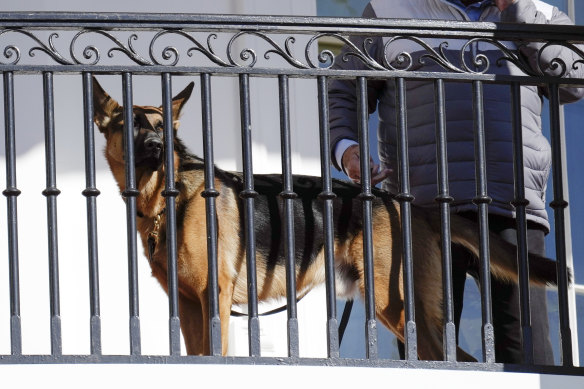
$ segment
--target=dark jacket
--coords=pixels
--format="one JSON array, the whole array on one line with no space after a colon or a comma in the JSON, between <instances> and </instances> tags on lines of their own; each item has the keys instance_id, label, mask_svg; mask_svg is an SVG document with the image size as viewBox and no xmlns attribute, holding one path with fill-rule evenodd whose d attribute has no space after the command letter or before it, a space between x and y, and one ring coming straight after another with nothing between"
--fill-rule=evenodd
<instances>
[{"instance_id":1,"label":"dark jacket","mask_svg":"<svg viewBox=\"0 0 584 389\"><path fill-rule=\"evenodd\" d=\"M511 101L510 85L485 83L483 96L486 142L488 193L493 201L488 210L492 213L513 217L515 213L511 202L514 198ZM437 168L435 138L434 83L430 79L406 82L407 114L411 192L415 197L414 204L425 206L435 205L437 191ZM471 83L446 82L446 125L448 144L448 169L450 194L454 198L453 211L476 210L472 200L476 195L472 91ZM521 104L525 183L528 219L550 230L545 205L545 191L551 166L551 153L549 144L541 131L542 96L546 91L534 86L523 85L521 89ZM379 156L382 167L392 167L395 173L383 184L392 193L398 192L395 105L395 87L393 79L367 82L370 113L377 108L379 115ZM446 0L374 0L366 8L363 17L468 20L466 14ZM358 139L355 80L337 79L330 82L329 93L331 148L341 139ZM555 7L536 0L519 0L501 13L495 5L486 7L480 17L481 21L550 24L572 24L569 18ZM376 37L368 47L371 57L381 64L386 60L395 67L401 66L395 61L400 53L407 52L412 56L411 70L428 71L446 71L431 58L419 63L419 57L429 52L418 43L405 39L387 44L388 38ZM496 62L503 55L492 43L480 42L470 46L465 61L470 68L473 62L470 53L486 55L491 62L486 74L523 75L522 71L509 61ZM563 46L553 46L542 51L542 63L549 65L554 58L561 58L568 66L567 77L584 78L584 66L570 67L580 57ZM450 40L445 50L447 58L460 68L460 49L467 40ZM537 69L537 53L542 43L530 43L519 48L533 69ZM348 61L342 61L343 54L337 56L335 68L365 69L366 65L355 56L348 56ZM584 88L562 88L560 95L562 103L576 101L584 95ZM422 39L437 51L444 39ZM543 70L549 74L556 74L560 69L547 65ZM362 48L364 38L351 38L358 48ZM509 48L516 49L511 42L504 42ZM333 157L334 167L340 168Z\"/></svg>"}]
</instances>

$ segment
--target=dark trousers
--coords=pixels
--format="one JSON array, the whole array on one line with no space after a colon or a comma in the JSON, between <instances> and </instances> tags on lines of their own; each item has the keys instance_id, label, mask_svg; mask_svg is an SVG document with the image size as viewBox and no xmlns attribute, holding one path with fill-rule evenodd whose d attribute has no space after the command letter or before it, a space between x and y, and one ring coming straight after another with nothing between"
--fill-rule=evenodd
<instances>
[{"instance_id":1,"label":"dark trousers","mask_svg":"<svg viewBox=\"0 0 584 389\"><path fill-rule=\"evenodd\" d=\"M519 289L517 285L506 283L491 277L491 288L493 323L495 338L495 352L496 362L503 363L522 363L520 308L519 297ZM532 328L534 356L534 364L554 365L553 352L549 335L549 330L546 293L544 288L532 287L530 291L531 322ZM452 270L453 280L454 318L458 338L459 325L462 312L464 289L468 272L478 283L478 272L477 261L469 252L456 245L452 245L452 252L453 266ZM489 228L491 232L498 234L505 240L516 245L516 228L514 219L491 215L489 219ZM545 232L537 225L528 224L527 237L529 252L545 256ZM399 356L403 359L405 354L403 344L398 341ZM476 220L476 213L469 212L460 215Z\"/></svg>"}]
</instances>

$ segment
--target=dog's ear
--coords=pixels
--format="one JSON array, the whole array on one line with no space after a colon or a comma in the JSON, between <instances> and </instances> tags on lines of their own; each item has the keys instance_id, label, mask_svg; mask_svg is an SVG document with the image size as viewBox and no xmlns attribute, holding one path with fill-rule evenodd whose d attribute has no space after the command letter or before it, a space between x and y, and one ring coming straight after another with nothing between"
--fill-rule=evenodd
<instances>
[{"instance_id":1,"label":"dog's ear","mask_svg":"<svg viewBox=\"0 0 584 389\"><path fill-rule=\"evenodd\" d=\"M172 103L173 119L175 130L178 126L178 120L180 116L181 111L183 107L191 96L194 86L194 82L191 82L187 87L172 99Z\"/></svg>"},{"instance_id":2,"label":"dog's ear","mask_svg":"<svg viewBox=\"0 0 584 389\"><path fill-rule=\"evenodd\" d=\"M118 103L105 92L95 77L93 77L93 92L94 114L94 121L102 133L105 130L110 122L115 111L119 111L120 107Z\"/></svg>"}]
</instances>

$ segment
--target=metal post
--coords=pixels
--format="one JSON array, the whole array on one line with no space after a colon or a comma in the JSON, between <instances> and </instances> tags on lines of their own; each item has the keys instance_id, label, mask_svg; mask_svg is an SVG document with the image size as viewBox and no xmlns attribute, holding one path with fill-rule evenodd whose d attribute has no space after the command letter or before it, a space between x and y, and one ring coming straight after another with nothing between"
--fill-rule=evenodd
<instances>
[{"instance_id":1,"label":"metal post","mask_svg":"<svg viewBox=\"0 0 584 389\"><path fill-rule=\"evenodd\" d=\"M525 191L523 157L523 143L522 128L521 107L520 84L514 82L511 86L512 107L511 108L513 127L513 150L515 189L515 197L512 203L515 207L516 213L517 229L518 265L520 308L520 313L522 333L522 344L523 362L526 364L533 364L533 340L531 322L529 275L529 265L527 239L526 207L529 203L525 197Z\"/></svg>"},{"instance_id":2,"label":"metal post","mask_svg":"<svg viewBox=\"0 0 584 389\"><path fill-rule=\"evenodd\" d=\"M165 188L162 194L166 201L166 232L168 292L169 306L169 343L170 355L180 355L180 325L178 305L178 288L177 255L176 212L176 197L180 193L175 187L174 144L172 95L171 77L169 73L163 73L161 77L162 84L164 148Z\"/></svg>"},{"instance_id":3,"label":"metal post","mask_svg":"<svg viewBox=\"0 0 584 389\"><path fill-rule=\"evenodd\" d=\"M97 219L96 198L100 193L96 187L94 126L93 119L94 114L93 99L93 86L91 73L86 72L82 74L83 82L84 120L85 162L86 189L81 193L86 197L87 211L88 251L89 273L90 301L90 347L92 355L101 355L101 328L99 283L97 231Z\"/></svg>"},{"instance_id":4,"label":"metal post","mask_svg":"<svg viewBox=\"0 0 584 389\"><path fill-rule=\"evenodd\" d=\"M475 165L476 187L476 196L472 202L478 206L479 227L480 241L479 245L480 267L479 271L482 307L482 329L483 357L485 362L490 363L495 363L494 336L492 310L490 267L488 213L488 205L491 201L487 191L485 138L484 119L483 96L483 86L481 81L473 81L473 100L475 144Z\"/></svg>"},{"instance_id":5,"label":"metal post","mask_svg":"<svg viewBox=\"0 0 584 389\"><path fill-rule=\"evenodd\" d=\"M453 362L456 361L456 328L454 322L453 287L452 280L452 261L451 246L450 223L450 204L453 200L449 193L448 168L446 127L446 115L444 82L441 78L435 81L436 149L436 158L438 166L438 195L435 200L439 203L441 218L441 241L442 263L443 298L443 322L444 326L443 335L443 342L444 360Z\"/></svg>"},{"instance_id":6,"label":"metal post","mask_svg":"<svg viewBox=\"0 0 584 389\"><path fill-rule=\"evenodd\" d=\"M395 79L396 91L396 96L398 140L398 159L400 192L396 197L400 204L400 209L402 229L402 238L404 298L405 322L405 356L407 360L418 360L417 345L417 333L415 319L414 285L413 268L411 225L411 203L414 199L410 192L409 177L408 143L407 132L407 112L405 80L402 78Z\"/></svg>"},{"instance_id":7,"label":"metal post","mask_svg":"<svg viewBox=\"0 0 584 389\"><path fill-rule=\"evenodd\" d=\"M20 308L19 256L18 247L18 231L17 198L22 192L17 188L16 171L15 118L14 105L14 81L12 72L4 72L3 76L4 80L4 108L5 130L6 172L6 189L2 192L7 199L7 218L10 296L11 355L22 355L22 338Z\"/></svg>"},{"instance_id":8,"label":"metal post","mask_svg":"<svg viewBox=\"0 0 584 389\"><path fill-rule=\"evenodd\" d=\"M333 214L333 200L336 196L332 191L332 182L330 160L331 156L329 126L328 95L328 90L327 79L324 75L317 77L318 89L319 121L321 160L322 192L318 195L319 199L323 200L324 232L325 278L327 309L327 332L328 358L339 358L339 338L337 318L335 280Z\"/></svg>"},{"instance_id":9,"label":"metal post","mask_svg":"<svg viewBox=\"0 0 584 389\"><path fill-rule=\"evenodd\" d=\"M358 124L360 151L360 155L361 183L362 191L359 196L363 204L363 246L365 297L365 302L366 324L365 328L366 348L366 356L370 359L378 359L377 339L377 335L374 283L372 228L372 202L375 197L371 191L371 185L369 141L367 86L365 77L358 77L357 81L358 113Z\"/></svg>"},{"instance_id":10,"label":"metal post","mask_svg":"<svg viewBox=\"0 0 584 389\"><path fill-rule=\"evenodd\" d=\"M255 246L254 213L254 200L258 193L254 189L254 182L252 164L252 151L251 128L249 77L248 73L239 75L240 86L241 126L242 138L244 190L240 193L240 197L244 200L245 224L247 270L248 284L248 309L249 321L248 325L249 335L249 356L260 356L260 350L257 285Z\"/></svg>"},{"instance_id":11,"label":"metal post","mask_svg":"<svg viewBox=\"0 0 584 389\"><path fill-rule=\"evenodd\" d=\"M284 242L286 257L286 280L288 325L288 353L289 357L299 357L299 341L297 311L295 251L294 220L294 200L298 196L293 190L291 159L291 152L290 129L288 75L279 75L279 84L280 118L282 162L283 189L280 195L284 202L285 236Z\"/></svg>"},{"instance_id":12,"label":"metal post","mask_svg":"<svg viewBox=\"0 0 584 389\"><path fill-rule=\"evenodd\" d=\"M61 319L60 314L59 272L58 261L57 216L57 209L56 198L60 193L56 186L55 136L54 117L53 76L52 72L44 72L43 77L44 109L45 129L45 148L46 170L46 189L42 192L47 200L48 251L49 265L49 277L51 324L51 353L58 356L62 355Z\"/></svg>"},{"instance_id":13,"label":"metal post","mask_svg":"<svg viewBox=\"0 0 584 389\"><path fill-rule=\"evenodd\" d=\"M210 338L210 351L211 355L217 356L222 354L221 331L221 327L219 305L218 269L217 258L217 231L216 198L219 194L214 185L215 178L214 171L213 141L211 99L211 90L210 75L205 73L201 75L202 126L203 132L203 145L205 169L205 190L201 193L206 202L206 211L208 270L209 309L210 331L208 335Z\"/></svg>"},{"instance_id":14,"label":"metal post","mask_svg":"<svg viewBox=\"0 0 584 389\"><path fill-rule=\"evenodd\" d=\"M122 76L123 86L124 130L125 180L125 188L122 193L126 201L127 236L128 254L129 281L130 317L130 349L131 355L141 355L140 327L138 286L137 259L136 217L137 213L136 204L136 198L139 194L136 185L133 129L134 125L132 88L132 74L125 72Z\"/></svg>"},{"instance_id":15,"label":"metal post","mask_svg":"<svg viewBox=\"0 0 584 389\"><path fill-rule=\"evenodd\" d=\"M561 147L559 90L558 84L553 83L549 85L550 117L550 129L552 152L553 180L553 186L554 198L550 205L554 210L555 226L556 259L558 278L558 291L560 323L562 362L563 366L573 366L572 339L569 316L568 283L567 257L566 253L565 210L568 204L564 197L564 190L562 176L563 169Z\"/></svg>"}]
</instances>

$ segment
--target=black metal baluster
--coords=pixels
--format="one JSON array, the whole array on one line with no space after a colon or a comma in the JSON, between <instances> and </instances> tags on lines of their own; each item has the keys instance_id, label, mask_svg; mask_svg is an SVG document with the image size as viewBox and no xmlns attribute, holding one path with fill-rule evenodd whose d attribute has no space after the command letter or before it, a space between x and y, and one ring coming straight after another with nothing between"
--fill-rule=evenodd
<instances>
[{"instance_id":1,"label":"black metal baluster","mask_svg":"<svg viewBox=\"0 0 584 389\"><path fill-rule=\"evenodd\" d=\"M417 347L417 333L415 319L414 284L413 271L412 241L411 226L411 203L415 198L410 194L409 173L408 142L407 135L407 110L405 81L402 77L395 80L397 93L396 95L398 139L398 161L400 185L400 192L396 197L400 204L400 209L402 229L402 250L403 254L404 288L405 330L405 356L407 360L418 360Z\"/></svg>"},{"instance_id":2,"label":"black metal baluster","mask_svg":"<svg viewBox=\"0 0 584 389\"><path fill-rule=\"evenodd\" d=\"M245 223L246 251L248 291L248 313L249 355L255 357L260 355L260 349L257 284L255 245L254 214L255 213L254 200L258 193L254 189L254 182L252 164L252 149L250 103L249 78L248 74L239 75L240 95L243 166L244 189L239 195L244 200Z\"/></svg>"},{"instance_id":3,"label":"black metal baluster","mask_svg":"<svg viewBox=\"0 0 584 389\"><path fill-rule=\"evenodd\" d=\"M85 155L85 166L86 188L82 193L86 198L87 211L88 251L90 297L90 347L92 355L101 355L101 329L100 306L97 231L97 219L96 198L100 193L96 186L94 125L93 120L94 113L92 73L84 72L83 76L84 125Z\"/></svg>"},{"instance_id":4,"label":"black metal baluster","mask_svg":"<svg viewBox=\"0 0 584 389\"><path fill-rule=\"evenodd\" d=\"M549 84L550 117L550 132L552 151L553 181L554 200L549 205L554 209L555 231L556 260L558 279L558 290L561 344L562 362L563 366L573 366L572 337L569 318L568 283L568 271L566 259L565 220L564 212L568 205L564 197L564 192L562 174L563 170L561 148L562 150L562 142L560 130L560 114L559 91L558 84Z\"/></svg>"},{"instance_id":5,"label":"black metal baluster","mask_svg":"<svg viewBox=\"0 0 584 389\"><path fill-rule=\"evenodd\" d=\"M299 340L297 310L295 251L294 226L294 199L298 197L293 188L291 157L290 125L289 106L289 92L288 88L289 84L287 75L279 75L279 82L280 121L281 139L282 166L283 182L283 191L279 194L284 203L285 241L284 239L286 258L287 321L288 347L288 357L299 357Z\"/></svg>"},{"instance_id":6,"label":"black metal baluster","mask_svg":"<svg viewBox=\"0 0 584 389\"><path fill-rule=\"evenodd\" d=\"M513 147L515 190L515 197L512 203L515 207L517 224L518 268L520 305L522 336L522 344L523 362L527 364L533 364L533 342L531 322L529 282L529 265L527 239L526 207L529 203L525 196L523 153L523 146L520 83L512 83L511 88L512 105L511 109L513 126Z\"/></svg>"},{"instance_id":7,"label":"black metal baluster","mask_svg":"<svg viewBox=\"0 0 584 389\"><path fill-rule=\"evenodd\" d=\"M21 192L17 187L16 172L15 122L14 103L14 81L12 72L3 72L4 90L4 108L5 130L6 172L6 189L2 192L7 199L7 220L8 242L10 298L11 355L22 355L22 338L20 308L19 258L18 245L18 232L17 199Z\"/></svg>"},{"instance_id":8,"label":"black metal baluster","mask_svg":"<svg viewBox=\"0 0 584 389\"><path fill-rule=\"evenodd\" d=\"M210 75L205 73L201 77L202 124L203 132L203 146L205 166L205 189L202 194L205 199L206 203L207 243L208 267L208 276L210 331L210 349L211 355L217 356L222 354L221 331L221 326L219 304L218 270L217 255L217 231L216 198L219 194L214 185L215 178L214 169L213 142Z\"/></svg>"},{"instance_id":9,"label":"black metal baluster","mask_svg":"<svg viewBox=\"0 0 584 389\"><path fill-rule=\"evenodd\" d=\"M362 191L359 196L363 205L363 245L365 297L365 302L366 324L365 328L366 346L366 355L368 359L378 359L377 334L374 283L373 246L372 237L373 233L372 228L372 202L375 197L371 191L371 176L369 154L369 139L367 86L365 77L358 77L357 81L358 113L358 123L360 155L361 183Z\"/></svg>"},{"instance_id":10,"label":"black metal baluster","mask_svg":"<svg viewBox=\"0 0 584 389\"><path fill-rule=\"evenodd\" d=\"M324 75L317 78L318 90L319 121L322 187L322 192L318 195L319 199L323 200L324 230L325 279L327 310L327 332L328 358L339 358L339 332L337 318L335 279L334 241L333 218L333 201L336 196L332 190L331 159L329 124L328 97L328 88L327 79Z\"/></svg>"},{"instance_id":11,"label":"black metal baluster","mask_svg":"<svg viewBox=\"0 0 584 389\"><path fill-rule=\"evenodd\" d=\"M480 255L480 268L479 272L480 278L482 309L482 329L483 357L485 362L490 363L495 363L494 338L494 333L492 321L492 311L491 288L490 267L488 213L488 205L491 201L487 191L486 164L485 138L484 119L483 96L483 86L481 81L473 81L473 100L475 144L475 164L476 190L477 194L473 201L478 207L480 243L479 251Z\"/></svg>"},{"instance_id":12,"label":"black metal baluster","mask_svg":"<svg viewBox=\"0 0 584 389\"><path fill-rule=\"evenodd\" d=\"M55 136L54 117L53 76L52 72L44 72L43 77L44 111L45 131L46 186L42 193L47 199L48 254L49 262L49 273L51 328L51 354L58 356L62 355L62 342L61 329L60 306L58 251L57 216L57 206L56 199L60 192L56 186Z\"/></svg>"},{"instance_id":13,"label":"black metal baluster","mask_svg":"<svg viewBox=\"0 0 584 389\"><path fill-rule=\"evenodd\" d=\"M449 193L448 167L447 148L446 118L444 81L438 78L435 82L436 149L436 153L438 176L438 195L435 200L439 203L441 218L441 241L442 263L443 298L443 316L444 314L443 344L444 360L451 362L456 361L456 328L454 322L452 267L451 240L450 229L450 204L453 200Z\"/></svg>"},{"instance_id":14,"label":"black metal baluster","mask_svg":"<svg viewBox=\"0 0 584 389\"><path fill-rule=\"evenodd\" d=\"M127 235L129 279L129 291L130 335L130 349L131 355L141 355L141 350L139 307L139 300L137 258L137 236L136 217L137 213L136 204L136 198L139 194L136 185L133 126L134 126L132 83L132 74L126 72L122 74L123 90L124 122L124 144L125 166L125 188L122 193L126 201Z\"/></svg>"},{"instance_id":15,"label":"black metal baluster","mask_svg":"<svg viewBox=\"0 0 584 389\"><path fill-rule=\"evenodd\" d=\"M180 355L180 324L178 306L178 284L177 261L177 242L176 219L176 198L180 192L175 187L174 142L171 77L169 73L163 73L161 77L162 85L164 141L165 185L165 189L162 194L166 201L166 231L168 292L169 306L169 341L170 355Z\"/></svg>"}]
</instances>

